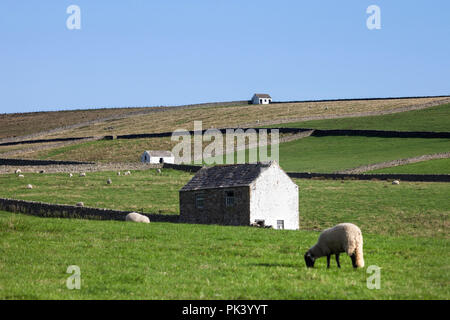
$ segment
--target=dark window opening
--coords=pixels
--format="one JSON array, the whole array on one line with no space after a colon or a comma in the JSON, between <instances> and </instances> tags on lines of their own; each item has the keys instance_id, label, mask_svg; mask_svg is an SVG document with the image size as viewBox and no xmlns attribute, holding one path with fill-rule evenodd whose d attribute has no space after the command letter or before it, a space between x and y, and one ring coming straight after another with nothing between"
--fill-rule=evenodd
<instances>
[{"instance_id":1,"label":"dark window opening","mask_svg":"<svg viewBox=\"0 0 450 320\"><path fill-rule=\"evenodd\" d=\"M226 194L226 206L229 207L234 206L235 202L235 196L234 191L227 191Z\"/></svg>"},{"instance_id":2,"label":"dark window opening","mask_svg":"<svg viewBox=\"0 0 450 320\"><path fill-rule=\"evenodd\" d=\"M196 208L200 209L204 208L204 194L197 194L196 197L195 202Z\"/></svg>"},{"instance_id":3,"label":"dark window opening","mask_svg":"<svg viewBox=\"0 0 450 320\"><path fill-rule=\"evenodd\" d=\"M162 158L160 158L159 161L159 163L164 163L164 159Z\"/></svg>"},{"instance_id":4,"label":"dark window opening","mask_svg":"<svg viewBox=\"0 0 450 320\"><path fill-rule=\"evenodd\" d=\"M277 220L277 229L284 229L284 220Z\"/></svg>"}]
</instances>

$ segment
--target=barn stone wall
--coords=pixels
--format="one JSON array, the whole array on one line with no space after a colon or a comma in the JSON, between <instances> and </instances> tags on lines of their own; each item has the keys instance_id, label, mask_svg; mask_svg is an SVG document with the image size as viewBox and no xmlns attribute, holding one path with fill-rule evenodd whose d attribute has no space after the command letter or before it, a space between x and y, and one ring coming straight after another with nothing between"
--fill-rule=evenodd
<instances>
[{"instance_id":1,"label":"barn stone wall","mask_svg":"<svg viewBox=\"0 0 450 320\"><path fill-rule=\"evenodd\" d=\"M250 220L249 211L250 201L249 186L243 187L235 187L219 189L210 189L194 191L180 191L180 222L189 223L209 224L230 225L238 226L239 225L250 225ZM230 207L225 206L226 191L234 191L235 195L235 205ZM204 194L204 209L196 208L196 194Z\"/></svg>"}]
</instances>

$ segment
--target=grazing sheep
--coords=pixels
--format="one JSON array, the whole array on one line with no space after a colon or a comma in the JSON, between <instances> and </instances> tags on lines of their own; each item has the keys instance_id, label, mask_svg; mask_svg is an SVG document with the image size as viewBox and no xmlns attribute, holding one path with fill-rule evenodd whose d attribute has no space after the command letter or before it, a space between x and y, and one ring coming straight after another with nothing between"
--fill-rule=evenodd
<instances>
[{"instance_id":1,"label":"grazing sheep","mask_svg":"<svg viewBox=\"0 0 450 320\"><path fill-rule=\"evenodd\" d=\"M161 169L158 168L157 171L158 174L161 174Z\"/></svg>"},{"instance_id":2,"label":"grazing sheep","mask_svg":"<svg viewBox=\"0 0 450 320\"><path fill-rule=\"evenodd\" d=\"M24 175L20 174L19 176L18 174L18 178L24 178Z\"/></svg>"},{"instance_id":3,"label":"grazing sheep","mask_svg":"<svg viewBox=\"0 0 450 320\"><path fill-rule=\"evenodd\" d=\"M341 223L331 228L324 230L320 235L317 243L307 251L304 257L307 267L314 267L314 263L317 258L325 256L327 257L327 268L330 268L330 255L335 254L337 264L340 269L339 254L343 252L347 253L351 257L353 268L364 267L363 250L363 239L361 231L356 225L349 223Z\"/></svg>"},{"instance_id":4,"label":"grazing sheep","mask_svg":"<svg viewBox=\"0 0 450 320\"><path fill-rule=\"evenodd\" d=\"M150 223L150 221L148 217L135 212L128 213L125 219L126 221L139 222L146 223Z\"/></svg>"},{"instance_id":5,"label":"grazing sheep","mask_svg":"<svg viewBox=\"0 0 450 320\"><path fill-rule=\"evenodd\" d=\"M120 170L118 173L117 171L117 175L120 176L121 174Z\"/></svg>"},{"instance_id":6,"label":"grazing sheep","mask_svg":"<svg viewBox=\"0 0 450 320\"><path fill-rule=\"evenodd\" d=\"M78 207L84 207L84 203L83 202L79 202L75 205Z\"/></svg>"},{"instance_id":7,"label":"grazing sheep","mask_svg":"<svg viewBox=\"0 0 450 320\"><path fill-rule=\"evenodd\" d=\"M112 184L112 180L110 178L107 180L107 184Z\"/></svg>"},{"instance_id":8,"label":"grazing sheep","mask_svg":"<svg viewBox=\"0 0 450 320\"><path fill-rule=\"evenodd\" d=\"M69 177L73 177L73 174L71 173L69 173Z\"/></svg>"},{"instance_id":9,"label":"grazing sheep","mask_svg":"<svg viewBox=\"0 0 450 320\"><path fill-rule=\"evenodd\" d=\"M33 189L33 186L30 184L29 184L25 187L28 189Z\"/></svg>"},{"instance_id":10,"label":"grazing sheep","mask_svg":"<svg viewBox=\"0 0 450 320\"><path fill-rule=\"evenodd\" d=\"M131 172L129 171L127 171L123 174L126 175L131 175Z\"/></svg>"},{"instance_id":11,"label":"grazing sheep","mask_svg":"<svg viewBox=\"0 0 450 320\"><path fill-rule=\"evenodd\" d=\"M15 174L19 174L23 172L19 169L16 169L15 172Z\"/></svg>"},{"instance_id":12,"label":"grazing sheep","mask_svg":"<svg viewBox=\"0 0 450 320\"><path fill-rule=\"evenodd\" d=\"M399 180L395 180L391 183L394 185L399 185L400 184Z\"/></svg>"},{"instance_id":13,"label":"grazing sheep","mask_svg":"<svg viewBox=\"0 0 450 320\"><path fill-rule=\"evenodd\" d=\"M81 172L79 176L82 177L86 177L86 173L83 172L82 174Z\"/></svg>"}]
</instances>

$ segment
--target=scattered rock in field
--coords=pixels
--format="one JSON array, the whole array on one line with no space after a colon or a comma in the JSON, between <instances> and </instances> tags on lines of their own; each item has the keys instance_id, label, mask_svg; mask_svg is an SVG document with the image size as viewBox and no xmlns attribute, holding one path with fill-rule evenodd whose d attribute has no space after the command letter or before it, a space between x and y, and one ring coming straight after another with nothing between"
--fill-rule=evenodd
<instances>
[{"instance_id":1,"label":"scattered rock in field","mask_svg":"<svg viewBox=\"0 0 450 320\"><path fill-rule=\"evenodd\" d=\"M20 174L19 176L18 174L18 178L24 178L24 175Z\"/></svg>"},{"instance_id":2,"label":"scattered rock in field","mask_svg":"<svg viewBox=\"0 0 450 320\"><path fill-rule=\"evenodd\" d=\"M107 180L107 184L112 184L112 180L110 178Z\"/></svg>"},{"instance_id":3,"label":"scattered rock in field","mask_svg":"<svg viewBox=\"0 0 450 320\"><path fill-rule=\"evenodd\" d=\"M391 183L394 185L399 185L400 184L399 180L395 180Z\"/></svg>"},{"instance_id":4,"label":"scattered rock in field","mask_svg":"<svg viewBox=\"0 0 450 320\"><path fill-rule=\"evenodd\" d=\"M30 184L29 184L25 187L28 189L33 189L33 186Z\"/></svg>"},{"instance_id":5,"label":"scattered rock in field","mask_svg":"<svg viewBox=\"0 0 450 320\"><path fill-rule=\"evenodd\" d=\"M146 223L150 223L150 221L148 217L147 216L134 212L128 213L125 219L126 221L139 222Z\"/></svg>"},{"instance_id":6,"label":"scattered rock in field","mask_svg":"<svg viewBox=\"0 0 450 320\"><path fill-rule=\"evenodd\" d=\"M84 203L83 202L79 202L75 205L78 207L84 207Z\"/></svg>"}]
</instances>

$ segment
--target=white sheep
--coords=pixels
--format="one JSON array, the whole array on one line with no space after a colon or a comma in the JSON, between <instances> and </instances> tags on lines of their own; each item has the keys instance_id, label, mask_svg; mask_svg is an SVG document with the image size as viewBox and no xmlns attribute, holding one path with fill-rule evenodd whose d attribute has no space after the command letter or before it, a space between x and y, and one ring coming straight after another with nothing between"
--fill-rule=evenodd
<instances>
[{"instance_id":1,"label":"white sheep","mask_svg":"<svg viewBox=\"0 0 450 320\"><path fill-rule=\"evenodd\" d=\"M126 175L131 175L131 172L129 171L127 171L123 174Z\"/></svg>"},{"instance_id":2,"label":"white sheep","mask_svg":"<svg viewBox=\"0 0 450 320\"><path fill-rule=\"evenodd\" d=\"M144 215L134 212L132 212L128 214L127 215L125 218L126 221L139 222L146 223L150 223L150 221L148 217Z\"/></svg>"},{"instance_id":3,"label":"white sheep","mask_svg":"<svg viewBox=\"0 0 450 320\"><path fill-rule=\"evenodd\" d=\"M335 254L337 264L340 269L339 254L343 252L347 253L351 257L353 268L364 267L363 250L363 239L361 231L356 225L349 223L341 223L331 228L324 230L320 235L317 243L307 251L304 257L307 267L313 267L316 259L320 257L327 256L327 268L330 268L330 258L332 254Z\"/></svg>"},{"instance_id":4,"label":"white sheep","mask_svg":"<svg viewBox=\"0 0 450 320\"><path fill-rule=\"evenodd\" d=\"M33 186L30 184L29 184L25 187L28 189L33 189Z\"/></svg>"},{"instance_id":5,"label":"white sheep","mask_svg":"<svg viewBox=\"0 0 450 320\"><path fill-rule=\"evenodd\" d=\"M82 174L81 172L79 176L82 177L86 177L86 173L82 172Z\"/></svg>"},{"instance_id":6,"label":"white sheep","mask_svg":"<svg viewBox=\"0 0 450 320\"><path fill-rule=\"evenodd\" d=\"M120 176L121 174L120 170L118 173L117 171L117 175Z\"/></svg>"},{"instance_id":7,"label":"white sheep","mask_svg":"<svg viewBox=\"0 0 450 320\"><path fill-rule=\"evenodd\" d=\"M391 183L394 185L399 185L400 184L399 180L395 180Z\"/></svg>"},{"instance_id":8,"label":"white sheep","mask_svg":"<svg viewBox=\"0 0 450 320\"><path fill-rule=\"evenodd\" d=\"M109 178L108 177L107 184L112 184L112 180Z\"/></svg>"},{"instance_id":9,"label":"white sheep","mask_svg":"<svg viewBox=\"0 0 450 320\"><path fill-rule=\"evenodd\" d=\"M19 174L23 172L19 169L16 169L15 172L15 174Z\"/></svg>"},{"instance_id":10,"label":"white sheep","mask_svg":"<svg viewBox=\"0 0 450 320\"><path fill-rule=\"evenodd\" d=\"M24 175L20 174L19 176L18 174L18 178L24 178Z\"/></svg>"},{"instance_id":11,"label":"white sheep","mask_svg":"<svg viewBox=\"0 0 450 320\"><path fill-rule=\"evenodd\" d=\"M73 174L71 173L69 173L69 177L73 177Z\"/></svg>"},{"instance_id":12,"label":"white sheep","mask_svg":"<svg viewBox=\"0 0 450 320\"><path fill-rule=\"evenodd\" d=\"M75 206L80 207L84 207L84 203L83 202L79 202L75 204L77 205Z\"/></svg>"}]
</instances>

